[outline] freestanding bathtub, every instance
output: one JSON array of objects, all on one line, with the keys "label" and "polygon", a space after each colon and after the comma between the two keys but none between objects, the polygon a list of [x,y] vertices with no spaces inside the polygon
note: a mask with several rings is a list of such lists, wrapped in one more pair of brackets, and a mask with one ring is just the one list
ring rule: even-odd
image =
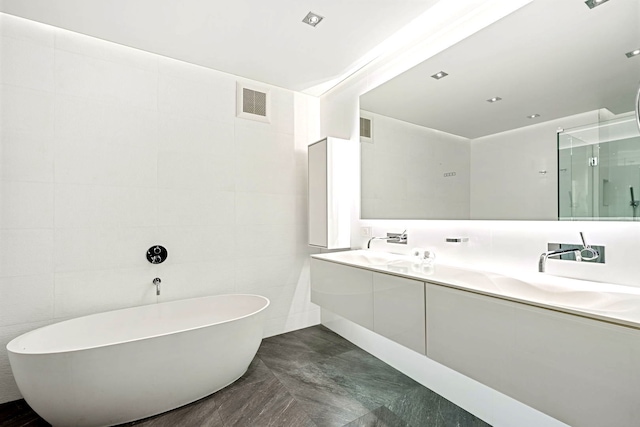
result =
[{"label": "freestanding bathtub", "polygon": [[26,401],[37,413],[54,426],[107,426],[135,420],[167,411],[199,399],[225,387],[243,375],[258,350],[263,334],[263,313],[269,304],[268,298],[255,295],[223,295],[189,299],[125,309],[72,319],[31,331],[12,340],[7,346],[11,366],[18,386]]}]

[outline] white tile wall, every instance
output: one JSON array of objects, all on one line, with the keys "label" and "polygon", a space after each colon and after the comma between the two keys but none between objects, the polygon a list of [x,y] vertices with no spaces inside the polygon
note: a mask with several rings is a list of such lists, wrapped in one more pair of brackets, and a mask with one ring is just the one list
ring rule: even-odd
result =
[{"label": "white tile wall", "polygon": [[[0,130],[0,345],[29,330],[62,319],[113,309],[185,298],[234,292],[259,293],[272,299],[264,335],[271,335],[319,323],[320,310],[309,302],[306,233],[306,144],[319,139],[319,99],[273,87],[271,124],[235,118],[237,77],[25,20],[0,13]],[[0,351],[0,403],[20,397],[4,353]],[[144,254],[154,244],[166,245],[170,256],[163,265],[150,265]],[[162,279],[162,294],[158,298],[151,282],[155,276]]]}]

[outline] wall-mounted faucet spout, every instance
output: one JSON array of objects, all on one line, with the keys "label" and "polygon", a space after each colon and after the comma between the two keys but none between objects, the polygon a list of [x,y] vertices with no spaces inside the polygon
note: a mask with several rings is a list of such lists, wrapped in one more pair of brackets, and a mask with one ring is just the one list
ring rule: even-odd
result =
[{"label": "wall-mounted faucet spout", "polygon": [[367,249],[371,249],[370,248],[371,241],[376,240],[386,240],[388,243],[407,244],[407,234],[405,229],[401,234],[395,233],[387,233],[387,237],[373,237],[368,240],[367,245]]},{"label": "wall-mounted faucet spout", "polygon": [[539,259],[538,270],[540,272],[545,272],[546,268],[546,262],[548,258],[557,257],[568,254],[574,254],[575,258],[576,259],[571,261],[589,261],[601,263],[604,263],[604,246],[599,246],[593,247],[587,243],[582,232],[579,232],[583,246],[572,244],[562,244],[548,243],[548,251],[541,254]]},{"label": "wall-mounted faucet spout", "polygon": [[582,261],[581,252],[579,249],[566,249],[564,250],[548,251],[541,254],[539,261],[539,272],[545,272],[546,268],[546,260],[550,257],[558,257],[563,255],[572,253],[575,255],[576,261]]},{"label": "wall-mounted faucet spout", "polygon": [[160,294],[160,287],[161,279],[159,278],[155,278],[153,281],[153,285],[157,286],[156,287],[156,295],[159,296]]}]

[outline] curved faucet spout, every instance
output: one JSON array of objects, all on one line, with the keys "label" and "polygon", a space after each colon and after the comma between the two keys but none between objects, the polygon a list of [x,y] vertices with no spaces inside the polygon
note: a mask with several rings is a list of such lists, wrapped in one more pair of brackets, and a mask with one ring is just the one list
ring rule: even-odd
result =
[{"label": "curved faucet spout", "polygon": [[549,251],[541,254],[539,260],[539,272],[545,272],[546,268],[546,260],[551,257],[558,257],[567,254],[572,253],[575,255],[576,261],[582,261],[581,250],[579,249],[566,249],[564,250]]}]

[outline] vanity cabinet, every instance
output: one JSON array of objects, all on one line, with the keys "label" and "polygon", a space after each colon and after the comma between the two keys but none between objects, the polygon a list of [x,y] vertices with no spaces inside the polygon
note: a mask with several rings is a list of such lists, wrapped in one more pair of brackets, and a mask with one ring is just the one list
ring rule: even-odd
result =
[{"label": "vanity cabinet", "polygon": [[425,317],[424,282],[375,272],[369,270],[311,258],[311,301],[326,309],[420,353],[425,355]]},{"label": "vanity cabinet", "polygon": [[310,266],[311,282],[311,302],[354,322],[368,329],[373,329],[373,293],[372,272],[368,270],[346,266],[337,263],[322,261],[312,258]]},{"label": "vanity cabinet", "polygon": [[417,352],[425,355],[425,299],[424,282],[380,273],[373,272],[373,310],[374,316],[373,331]]},{"label": "vanity cabinet", "polygon": [[637,426],[640,418],[640,330],[499,299],[426,283],[427,317],[427,356],[436,361],[573,426]]}]

